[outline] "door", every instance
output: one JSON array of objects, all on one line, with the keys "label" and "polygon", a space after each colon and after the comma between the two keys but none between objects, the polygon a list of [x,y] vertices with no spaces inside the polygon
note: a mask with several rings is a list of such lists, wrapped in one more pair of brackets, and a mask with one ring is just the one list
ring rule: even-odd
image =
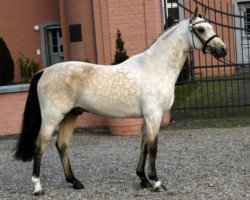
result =
[{"label": "door", "polygon": [[61,28],[54,28],[52,29],[48,29],[47,34],[48,32],[48,47],[49,61],[49,65],[52,65],[61,62],[63,62],[64,59],[63,54],[63,48],[62,37]]}]

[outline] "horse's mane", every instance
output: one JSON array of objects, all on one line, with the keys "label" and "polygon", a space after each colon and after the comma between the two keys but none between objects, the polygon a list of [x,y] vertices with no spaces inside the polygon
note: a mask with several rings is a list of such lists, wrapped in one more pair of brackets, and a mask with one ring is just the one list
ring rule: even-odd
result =
[{"label": "horse's mane", "polygon": [[152,43],[149,47],[145,48],[148,49],[154,44],[155,44],[158,39],[162,37],[162,40],[164,40],[171,36],[180,25],[182,21],[185,21],[183,20],[173,25],[172,26],[165,30],[161,33],[160,34]]}]

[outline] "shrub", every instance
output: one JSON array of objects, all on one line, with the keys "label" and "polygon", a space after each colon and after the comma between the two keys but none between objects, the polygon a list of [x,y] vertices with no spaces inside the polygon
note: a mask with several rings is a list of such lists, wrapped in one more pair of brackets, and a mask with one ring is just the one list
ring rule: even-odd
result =
[{"label": "shrub", "polygon": [[4,85],[8,84],[13,80],[14,76],[14,63],[11,56],[10,52],[3,38],[0,38],[0,85]]},{"label": "shrub", "polygon": [[129,55],[128,57],[126,49],[124,49],[124,44],[125,44],[122,38],[120,30],[117,30],[116,39],[116,49],[114,61],[112,64],[117,64],[121,63],[129,58]]},{"label": "shrub", "polygon": [[18,64],[21,70],[21,83],[26,83],[30,82],[31,79],[37,71],[39,67],[39,64],[31,59],[32,58],[27,57],[22,54],[20,54],[17,60],[17,64]]}]

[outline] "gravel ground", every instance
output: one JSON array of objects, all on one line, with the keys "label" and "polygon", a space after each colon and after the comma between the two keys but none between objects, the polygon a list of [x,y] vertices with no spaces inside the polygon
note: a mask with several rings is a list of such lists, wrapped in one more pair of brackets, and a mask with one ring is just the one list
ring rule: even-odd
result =
[{"label": "gravel ground", "polygon": [[16,136],[0,137],[0,199],[94,199],[194,199],[250,199],[250,126],[244,127],[218,128],[204,128],[181,130],[162,128],[159,140],[157,166],[159,178],[164,182],[168,189],[166,192],[158,193],[151,192],[149,189],[141,189],[139,185],[139,178],[135,175],[135,171],[139,155],[139,149],[141,138],[140,136],[132,136],[126,137],[112,136],[104,129],[95,129],[79,130],[74,134],[70,154],[73,170],[77,178],[84,183],[85,189],[78,191],[74,190],[71,185],[67,184],[64,177],[60,160],[54,145],[56,136],[54,135],[47,150],[42,163],[41,174],[41,181],[46,194],[42,197],[35,197],[32,195],[34,187],[31,181],[32,163],[24,163],[16,161],[12,158],[12,150],[16,141]]}]

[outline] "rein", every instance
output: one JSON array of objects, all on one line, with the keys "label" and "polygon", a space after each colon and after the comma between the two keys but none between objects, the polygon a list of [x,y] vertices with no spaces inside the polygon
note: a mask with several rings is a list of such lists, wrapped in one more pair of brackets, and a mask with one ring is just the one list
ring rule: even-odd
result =
[{"label": "rein", "polygon": [[214,56],[215,59],[221,62],[226,65],[232,65],[241,67],[245,68],[246,66],[243,64],[238,64],[234,63],[229,60],[225,58],[223,58],[223,60],[219,58],[215,57]]},{"label": "rein", "polygon": [[195,25],[202,23],[208,22],[207,20],[203,20],[195,23],[193,25],[191,18],[190,21],[190,25],[187,27],[189,27],[189,31],[192,32],[192,37],[193,47],[197,50],[196,46],[195,48],[194,39],[194,34],[196,35],[198,39],[202,42],[203,46],[203,49],[202,50],[205,55],[209,50],[212,54],[214,52],[214,48],[212,46],[208,45],[210,41],[212,41],[214,38],[219,37],[217,34],[214,35],[209,38],[205,41],[194,28]]}]

